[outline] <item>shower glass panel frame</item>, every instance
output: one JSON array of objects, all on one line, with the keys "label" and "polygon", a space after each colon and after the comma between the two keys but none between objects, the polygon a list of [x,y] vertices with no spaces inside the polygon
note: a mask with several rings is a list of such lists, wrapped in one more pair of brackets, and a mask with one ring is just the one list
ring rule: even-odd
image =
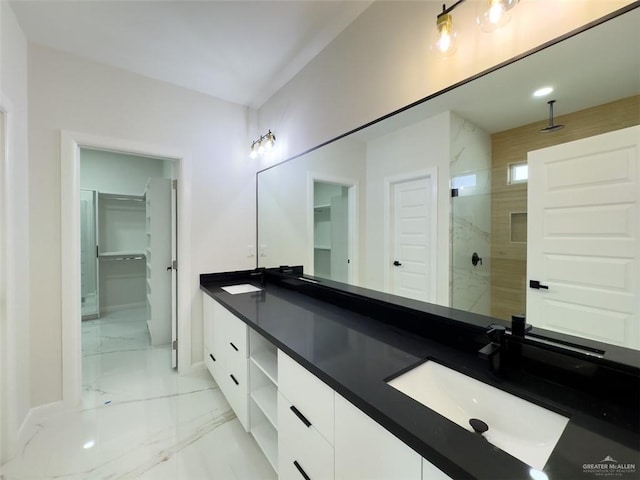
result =
[{"label": "shower glass panel frame", "polygon": [[491,208],[492,204],[491,185],[491,171],[486,169],[457,173],[451,172],[451,275],[450,304],[453,308],[489,316],[491,307]]}]

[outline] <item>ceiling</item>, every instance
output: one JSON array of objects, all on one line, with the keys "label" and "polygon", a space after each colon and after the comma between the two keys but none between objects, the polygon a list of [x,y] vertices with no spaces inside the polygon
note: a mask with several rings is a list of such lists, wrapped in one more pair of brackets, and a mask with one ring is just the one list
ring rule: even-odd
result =
[{"label": "ceiling", "polygon": [[28,40],[32,43],[45,46],[193,90],[238,104],[258,108],[274,93],[284,85],[367,8],[373,0],[248,1],[243,0],[161,1],[115,1],[95,0],[73,1],[46,0],[42,1],[12,0],[11,5]]}]

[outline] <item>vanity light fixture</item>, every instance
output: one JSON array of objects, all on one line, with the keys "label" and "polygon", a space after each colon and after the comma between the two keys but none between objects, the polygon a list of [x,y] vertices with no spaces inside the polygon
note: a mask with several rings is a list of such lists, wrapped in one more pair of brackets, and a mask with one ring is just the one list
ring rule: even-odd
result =
[{"label": "vanity light fixture", "polygon": [[268,151],[272,150],[275,144],[276,138],[274,134],[270,130],[265,134],[260,136],[257,140],[253,141],[251,145],[250,156],[253,160],[254,159]]},{"label": "vanity light fixture", "polygon": [[[437,55],[441,57],[447,57],[455,53],[457,36],[453,26],[453,18],[452,11],[467,0],[458,0],[449,7],[443,4],[441,13],[437,15],[436,24],[435,37],[431,42],[431,50]],[[508,23],[510,16],[508,11],[514,7],[520,0],[482,0],[486,6],[477,18],[477,22],[483,31],[487,32],[491,32]]]},{"label": "vanity light fixture", "polygon": [[480,26],[482,31],[487,32],[491,32],[505,25],[509,22],[510,18],[508,11],[516,5],[520,0],[488,0],[488,7],[478,16],[477,21]]}]

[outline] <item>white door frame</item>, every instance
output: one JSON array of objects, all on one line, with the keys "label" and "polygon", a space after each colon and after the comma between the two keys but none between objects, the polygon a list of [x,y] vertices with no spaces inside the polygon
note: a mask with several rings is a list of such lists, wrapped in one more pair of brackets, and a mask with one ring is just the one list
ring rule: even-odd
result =
[{"label": "white door frame", "polygon": [[359,182],[353,179],[322,174],[318,173],[308,172],[307,177],[307,267],[305,270],[313,276],[314,267],[314,182],[320,182],[340,185],[348,188],[348,256],[349,260],[348,279],[348,284],[357,284],[359,279],[359,264],[358,233],[359,215],[357,198],[358,200]]},{"label": "white door frame", "polygon": [[83,147],[173,160],[177,165],[176,176],[183,187],[179,192],[179,207],[180,223],[178,231],[178,254],[180,261],[178,302],[179,310],[179,359],[180,373],[186,373],[191,367],[191,329],[190,268],[191,264],[190,251],[190,202],[191,156],[186,152],[164,146],[77,132],[61,131],[61,232],[62,250],[61,255],[62,349],[63,402],[68,408],[80,404],[82,391],[81,318],[80,249],[80,225],[79,202],[80,178],[80,148]]},{"label": "white door frame", "polygon": [[431,182],[431,193],[430,238],[432,247],[429,253],[430,263],[433,267],[429,277],[431,289],[428,302],[435,303],[437,299],[437,251],[438,229],[438,188],[437,167],[427,169],[404,173],[387,177],[384,180],[384,237],[383,260],[384,288],[386,292],[391,293],[391,248],[393,244],[393,231],[391,223],[393,219],[392,208],[392,201],[393,185],[396,184],[424,178],[429,178]]},{"label": "white door frame", "polygon": [[16,390],[13,387],[15,379],[10,377],[11,371],[8,366],[13,358],[14,342],[8,342],[9,317],[7,302],[9,301],[6,289],[7,285],[6,251],[7,245],[6,233],[7,229],[7,206],[8,202],[7,187],[7,169],[9,154],[9,116],[13,109],[6,97],[0,91],[0,112],[3,116],[0,134],[2,141],[2,152],[0,152],[0,344],[3,350],[0,354],[0,464],[7,459],[12,452],[10,447],[13,446],[18,429],[10,412],[15,412],[15,395],[10,393]]}]

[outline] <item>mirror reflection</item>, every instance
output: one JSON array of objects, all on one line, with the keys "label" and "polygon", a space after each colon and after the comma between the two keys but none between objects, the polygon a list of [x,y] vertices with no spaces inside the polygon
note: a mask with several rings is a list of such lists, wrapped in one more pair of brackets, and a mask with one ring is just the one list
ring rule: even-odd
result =
[{"label": "mirror reflection", "polygon": [[[640,135],[640,68],[638,46],[639,9],[635,9],[577,35],[306,154],[258,173],[258,222],[259,266],[303,265],[307,274],[508,320],[515,314],[526,313],[528,322],[547,329],[640,350],[639,306],[640,302],[638,146]],[[553,89],[545,95],[533,96],[542,87]]]}]

